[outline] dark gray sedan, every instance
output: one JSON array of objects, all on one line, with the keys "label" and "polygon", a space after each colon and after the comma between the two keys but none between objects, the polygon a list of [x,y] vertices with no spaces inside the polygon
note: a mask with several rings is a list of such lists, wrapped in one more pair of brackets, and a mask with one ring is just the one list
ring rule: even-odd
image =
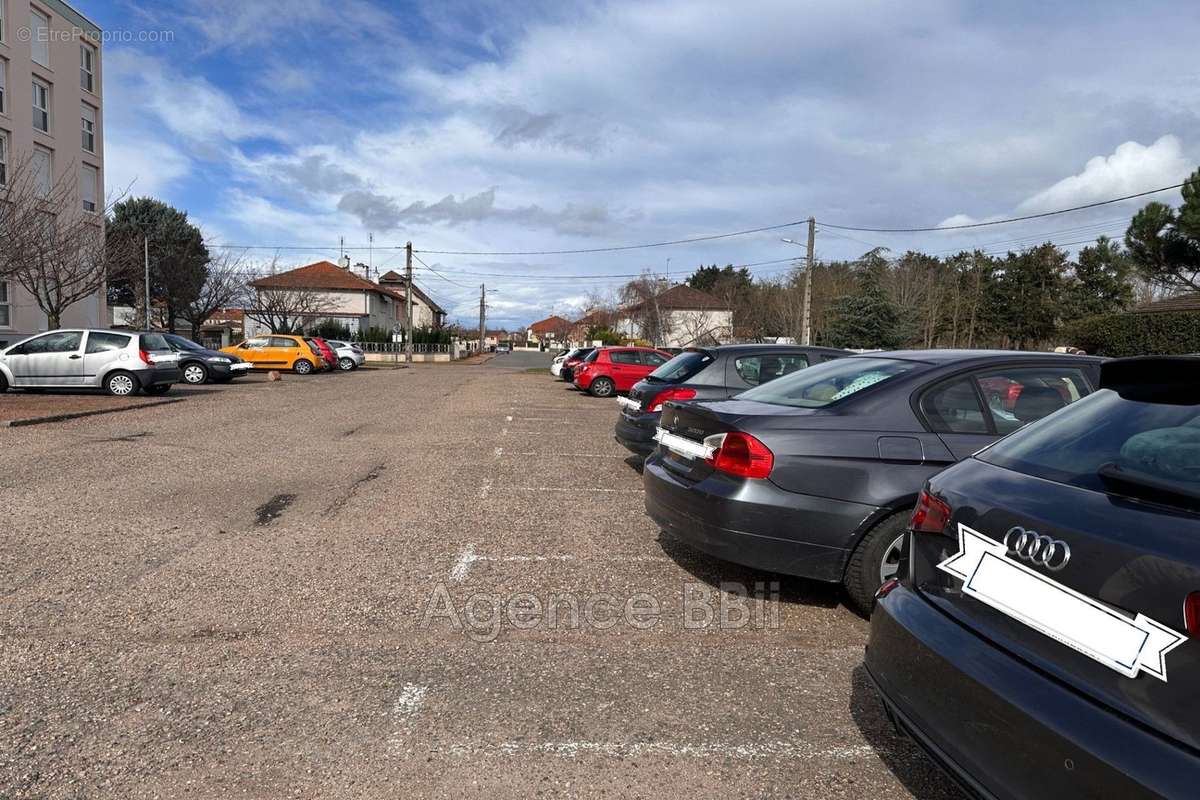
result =
[{"label": "dark gray sedan", "polygon": [[210,381],[217,383],[226,383],[238,377],[249,374],[252,365],[235,355],[209,349],[186,338],[175,334],[163,334],[172,350],[179,354],[179,365],[184,382],[191,385],[200,385]]},{"label": "dark gray sedan", "polygon": [[821,364],[774,381],[725,401],[666,404],[657,436],[659,446],[647,460],[644,475],[646,511],[664,530],[705,553],[757,568],[845,585],[853,603],[866,613],[880,584],[895,575],[909,514],[926,479],[996,440],[1093,392],[1097,380],[1100,358],[1043,353],[931,350],[856,355]]},{"label": "dark gray sedan", "polygon": [[615,428],[615,439],[631,451],[645,457],[656,448],[655,436],[664,403],[671,401],[726,399],[752,388],[816,364],[850,355],[850,351],[830,348],[767,344],[746,344],[704,348],[687,348],[634,386],[627,397],[618,398],[620,412]]}]

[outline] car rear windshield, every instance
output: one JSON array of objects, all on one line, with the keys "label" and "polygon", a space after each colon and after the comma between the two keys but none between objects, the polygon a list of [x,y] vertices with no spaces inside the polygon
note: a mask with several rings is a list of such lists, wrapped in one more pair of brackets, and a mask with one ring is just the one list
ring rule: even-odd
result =
[{"label": "car rear windshield", "polygon": [[826,406],[915,369],[918,365],[912,362],[881,358],[846,358],[820,364],[779,378],[738,395],[739,399],[804,408],[818,408]]},{"label": "car rear windshield", "polygon": [[592,349],[583,359],[584,362],[593,362],[597,360],[601,351],[598,349]]},{"label": "car rear windshield", "polygon": [[[1110,389],[1096,393],[1005,438],[977,456],[985,462],[1055,482],[1108,493],[1177,504],[1170,498],[1200,501],[1200,406],[1147,403],[1123,399]],[[1195,502],[1183,503],[1191,508]]]},{"label": "car rear windshield", "polygon": [[648,380],[670,383],[683,383],[700,373],[703,369],[713,362],[714,356],[710,353],[703,351],[685,351],[675,356],[658,368],[648,376]]},{"label": "car rear windshield", "polygon": [[154,333],[140,335],[140,346],[143,351],[157,351],[170,350],[171,348],[163,335]]}]

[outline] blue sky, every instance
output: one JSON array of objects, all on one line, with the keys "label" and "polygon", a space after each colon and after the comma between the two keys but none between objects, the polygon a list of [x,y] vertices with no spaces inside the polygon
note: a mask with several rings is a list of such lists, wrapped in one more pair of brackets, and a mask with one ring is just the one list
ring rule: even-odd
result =
[{"label": "blue sky", "polygon": [[[304,250],[252,251],[260,263],[278,257],[281,268],[338,256],[339,236],[354,247],[375,239],[374,264],[386,270],[404,264],[397,247],[411,239],[419,250],[492,251],[561,250],[683,238],[805,219],[870,227],[908,227],[986,219],[1080,204],[1177,182],[1200,163],[1200,64],[1194,57],[1200,18],[1192,2],[987,3],[962,1],[642,0],[631,2],[440,0],[433,2],[172,0],[77,0],[76,5],[109,32],[170,31],[174,41],[111,43],[105,49],[106,159],[109,190],[154,195],[187,210],[214,242],[230,245],[292,245]],[[624,274],[652,270],[681,277],[702,263],[754,263],[788,258],[799,251],[768,233],[682,247],[574,256],[421,256],[442,275],[419,269],[418,280],[457,317],[470,321],[486,280],[493,324],[515,326],[551,313],[578,314],[590,295],[614,291]],[[964,233],[881,235],[820,230],[817,253],[826,258],[854,257],[872,246],[940,252],[979,246],[996,251],[1044,240],[1073,242],[1122,233],[1134,203],[1046,220]],[[763,278],[783,273],[788,264],[767,264],[753,270]]]}]

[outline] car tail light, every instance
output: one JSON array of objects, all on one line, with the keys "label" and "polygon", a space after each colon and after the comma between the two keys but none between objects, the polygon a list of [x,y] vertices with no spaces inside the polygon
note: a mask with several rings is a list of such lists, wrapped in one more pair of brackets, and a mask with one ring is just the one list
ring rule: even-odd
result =
[{"label": "car tail light", "polygon": [[900,586],[900,581],[896,578],[890,578],[881,585],[874,595],[875,600],[881,599]]},{"label": "car tail light", "polygon": [[675,387],[663,390],[651,399],[647,404],[649,412],[660,412],[664,404],[669,401],[675,401],[690,400],[696,398],[696,391],[692,389]]},{"label": "car tail light", "polygon": [[948,504],[936,497],[930,494],[927,490],[923,490],[920,495],[910,521],[909,530],[922,533],[942,533],[951,516],[952,510]]},{"label": "car tail light", "polygon": [[151,357],[150,353],[144,350],[139,350],[139,358],[147,365],[153,365],[153,361]]},{"label": "car tail light", "polygon": [[714,469],[729,474],[744,478],[763,479],[769,477],[773,467],[773,453],[760,441],[747,433],[734,431],[723,435],[720,445],[709,460]]},{"label": "car tail light", "polygon": [[1185,598],[1184,609],[1185,623],[1188,633],[1194,638],[1200,638],[1200,591],[1194,591]]}]

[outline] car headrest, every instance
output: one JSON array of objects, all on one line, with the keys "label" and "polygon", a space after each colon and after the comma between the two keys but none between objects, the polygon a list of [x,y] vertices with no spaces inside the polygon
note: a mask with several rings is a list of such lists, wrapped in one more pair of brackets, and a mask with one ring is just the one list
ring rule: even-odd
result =
[{"label": "car headrest", "polygon": [[1025,385],[1020,393],[1014,406],[1013,414],[1022,422],[1031,422],[1042,418],[1065,406],[1065,402],[1057,390],[1049,386]]}]

